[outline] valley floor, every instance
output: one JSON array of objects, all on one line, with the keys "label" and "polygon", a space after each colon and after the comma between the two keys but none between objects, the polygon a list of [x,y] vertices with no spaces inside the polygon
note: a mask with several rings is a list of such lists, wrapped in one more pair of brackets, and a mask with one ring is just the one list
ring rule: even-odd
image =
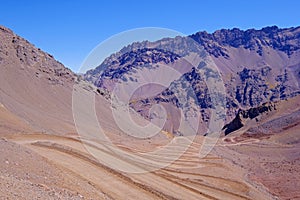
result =
[{"label": "valley floor", "polygon": [[[273,199],[273,196],[262,186],[255,185],[249,180],[249,176],[243,168],[235,165],[230,161],[213,153],[202,159],[198,158],[199,144],[195,142],[183,156],[168,167],[157,171],[140,174],[123,173],[107,167],[100,163],[91,156],[84,147],[79,139],[75,136],[66,137],[36,133],[34,134],[20,134],[3,136],[2,143],[1,161],[4,165],[1,165],[1,182],[2,198],[14,199],[15,196],[25,199],[32,199],[33,196],[40,196],[44,199],[56,199],[60,198],[67,199],[82,199],[80,198],[93,199]],[[220,145],[221,148],[217,147],[215,151],[220,150],[225,146]],[[230,154],[232,151],[225,151]],[[26,191],[30,191],[32,196]],[[29,159],[33,159],[32,163]]]}]

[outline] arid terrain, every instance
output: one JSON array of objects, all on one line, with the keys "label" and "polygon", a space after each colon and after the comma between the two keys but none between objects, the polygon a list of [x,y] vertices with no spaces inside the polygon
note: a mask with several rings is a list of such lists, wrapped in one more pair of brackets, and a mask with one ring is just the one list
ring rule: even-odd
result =
[{"label": "arid terrain", "polygon": [[[0,164],[0,199],[155,199],[262,199],[300,199],[300,96],[294,94],[285,99],[278,98],[270,103],[270,109],[260,113],[254,118],[242,116],[238,118],[243,126],[219,138],[211,152],[203,158],[199,157],[199,152],[203,143],[208,137],[200,134],[196,135],[188,149],[179,158],[164,168],[143,173],[129,173],[115,169],[95,158],[90,152],[98,152],[101,157],[116,161],[120,160],[129,166],[148,169],[146,165],[134,166],[136,164],[114,154],[110,149],[113,145],[127,152],[136,153],[152,151],[179,137],[175,134],[162,131],[153,138],[136,139],[123,133],[114,121],[110,101],[91,84],[63,66],[50,55],[37,48],[5,27],[0,27]],[[82,99],[94,97],[96,114],[106,136],[112,140],[112,144],[99,140],[93,140],[77,133],[72,111],[74,88],[76,92],[82,91]],[[93,113],[84,112],[86,103],[83,99],[80,103],[87,132],[97,133],[90,118]],[[261,103],[252,104],[246,103],[243,113],[250,113],[249,108],[258,109]],[[294,54],[293,69],[298,73],[300,64],[296,60],[299,51]],[[231,116],[226,119],[229,124],[237,115],[231,109]],[[214,57],[216,63],[221,62],[223,58]],[[139,114],[135,120],[145,121]],[[227,70],[228,59],[223,66]],[[237,53],[231,48],[231,54]],[[284,61],[289,56],[282,56]]]}]

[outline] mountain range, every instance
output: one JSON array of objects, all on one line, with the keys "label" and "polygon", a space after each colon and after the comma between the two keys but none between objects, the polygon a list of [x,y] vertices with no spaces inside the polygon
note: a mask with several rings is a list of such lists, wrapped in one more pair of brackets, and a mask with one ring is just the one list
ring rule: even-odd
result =
[{"label": "mountain range", "polygon": [[[150,118],[149,110],[153,104],[171,104],[176,109],[182,107],[176,97],[187,90],[186,85],[192,88],[194,101],[187,106],[196,110],[195,114],[202,115],[200,124],[209,122],[209,111],[212,107],[211,93],[206,83],[207,73],[201,74],[204,66],[190,64],[188,58],[192,53],[205,54],[200,56],[210,58],[218,70],[224,85],[226,94],[221,101],[226,102],[226,122],[230,122],[241,109],[247,109],[260,106],[264,103],[274,102],[291,98],[300,94],[300,52],[299,48],[300,40],[300,27],[281,29],[273,25],[259,30],[251,29],[244,31],[236,28],[229,30],[223,29],[210,34],[206,32],[198,32],[186,37],[167,38],[153,42],[145,41],[131,44],[107,58],[97,67],[86,72],[84,79],[92,83],[99,88],[105,91],[112,92],[116,84],[131,84],[138,81],[136,77],[145,68],[152,70],[157,74],[162,73],[163,65],[167,65],[181,73],[181,77],[174,78],[167,87],[156,88],[157,86],[149,86],[143,90],[147,95],[143,94],[142,89],[132,97],[130,105],[145,117]],[[173,116],[165,129],[173,133],[177,133],[176,126],[177,116]],[[170,106],[166,106],[170,116],[173,111]],[[204,134],[201,128],[198,133]]]},{"label": "mountain range", "polygon": [[[223,29],[212,33],[200,32],[184,37],[165,38],[152,42],[147,41],[135,42],[106,58],[99,66],[80,75],[73,72],[49,54],[35,46],[6,27],[0,25],[0,199],[125,199],[299,199],[300,161],[299,157],[300,139],[300,88],[300,27],[282,29],[274,26],[256,30]],[[116,119],[115,111],[121,110],[123,104],[129,107],[130,119],[143,127],[151,121],[156,125],[163,125],[162,129],[155,136],[143,135],[143,128],[134,130],[137,135],[131,135],[121,128]],[[203,157],[199,156],[205,142],[215,139],[212,130],[220,130],[220,136],[209,153]],[[168,164],[171,158],[183,149],[184,142],[181,138],[194,139],[179,158]],[[154,162],[165,166],[155,170],[149,170]],[[131,157],[141,156],[143,162],[134,162]],[[182,127],[182,120],[194,122]],[[136,169],[142,170],[146,173],[129,173]],[[169,144],[168,152],[158,153]],[[163,116],[167,120],[161,124]],[[219,127],[218,119],[223,121]],[[106,134],[101,138],[101,132]]]}]

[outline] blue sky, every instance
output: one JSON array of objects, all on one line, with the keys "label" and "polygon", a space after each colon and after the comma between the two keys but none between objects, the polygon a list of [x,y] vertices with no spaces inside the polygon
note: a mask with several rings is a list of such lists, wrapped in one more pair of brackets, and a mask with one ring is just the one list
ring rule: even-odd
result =
[{"label": "blue sky", "polygon": [[68,67],[77,72],[81,64],[92,49],[100,43],[110,37],[121,32],[135,28],[148,27],[159,27],[171,29],[186,34],[191,34],[196,32],[205,30],[211,32],[223,28],[230,28],[237,27],[242,29],[255,28],[260,28],[265,26],[276,25],[280,27],[300,26],[300,1],[295,0],[277,1],[266,1],[260,0],[244,1],[238,0],[216,1],[187,0],[181,1],[160,0],[136,1],[93,1],[89,0],[83,1],[74,0],[30,1],[15,1],[1,0],[0,24],[12,29],[14,32],[28,40],[36,46],[49,53]]}]

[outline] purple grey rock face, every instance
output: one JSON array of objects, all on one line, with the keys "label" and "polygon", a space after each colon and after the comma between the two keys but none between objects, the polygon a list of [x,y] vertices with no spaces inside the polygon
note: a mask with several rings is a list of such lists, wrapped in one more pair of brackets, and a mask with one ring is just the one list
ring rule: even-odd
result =
[{"label": "purple grey rock face", "polygon": [[[226,96],[218,97],[226,103],[227,114],[226,121],[228,122],[235,118],[240,108],[246,110],[252,107],[258,107],[267,102],[273,102],[294,97],[300,93],[300,27],[281,29],[274,26],[264,28],[260,30],[251,29],[244,31],[237,29],[227,30],[223,29],[210,34],[206,32],[199,32],[187,37],[192,39],[204,49],[206,53],[201,57],[211,57],[218,68],[223,80],[224,85],[226,89]],[[84,76],[86,80],[90,81],[100,88],[111,91],[115,83],[120,82],[132,82],[136,81],[134,76],[137,71],[142,68],[152,69],[159,68],[159,64],[166,64],[171,66],[196,48],[183,37],[178,37],[174,38],[169,38],[154,42],[148,42],[134,43],[107,58],[97,69],[89,70]],[[182,73],[182,77],[172,82],[169,87],[149,97],[138,98],[130,105],[137,111],[146,117],[149,117],[146,111],[151,105],[159,103],[170,104],[178,108],[182,107],[177,98],[183,90],[187,90],[186,85],[189,85],[194,94],[194,98],[193,105],[188,105],[192,108],[198,107],[201,116],[201,120],[206,124],[209,120],[209,109],[212,109],[212,100],[204,77],[210,73],[202,74],[187,62],[177,66],[176,70],[180,69]]]}]

